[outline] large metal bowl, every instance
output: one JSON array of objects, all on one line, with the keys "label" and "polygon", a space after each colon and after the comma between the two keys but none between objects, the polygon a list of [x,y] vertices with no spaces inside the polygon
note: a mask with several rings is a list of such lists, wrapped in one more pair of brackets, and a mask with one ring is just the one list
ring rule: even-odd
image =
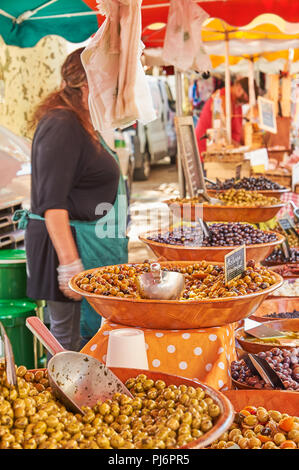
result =
[{"label": "large metal bowl", "polygon": [[[143,328],[162,329],[185,329],[200,328],[220,326],[239,321],[252,315],[269,294],[282,285],[283,279],[277,273],[273,273],[277,281],[270,287],[260,292],[245,295],[237,297],[218,298],[205,300],[181,300],[177,301],[171,300],[154,300],[111,297],[87,292],[79,288],[76,283],[77,279],[83,273],[79,273],[70,280],[69,285],[71,289],[84,297],[98,314],[110,321],[129,326],[134,326]],[[160,262],[161,266],[185,266],[191,263],[183,262]],[[85,275],[102,268],[97,268],[84,271]],[[219,265],[223,263],[210,262]]]},{"label": "large metal bowl", "polygon": [[[168,205],[171,211],[179,218],[183,219],[184,209],[185,207],[186,212],[190,218],[190,221],[196,221],[196,215],[202,211],[202,217],[205,222],[243,222],[256,223],[265,222],[273,218],[285,205],[285,203],[283,203],[271,206],[258,207],[254,206],[236,206],[214,205],[205,205],[197,203],[190,203],[188,202],[184,203],[167,200],[164,203]],[[190,211],[186,210],[189,205]]]},{"label": "large metal bowl", "polygon": [[[158,257],[163,257],[167,260],[174,261],[194,261],[203,260],[219,262],[224,262],[225,255],[239,246],[226,246],[210,247],[204,246],[192,247],[162,243],[151,240],[148,237],[162,232],[152,231],[139,235],[139,239],[143,242],[147,244]],[[272,251],[275,246],[281,244],[285,237],[280,234],[275,232],[277,236],[277,240],[268,243],[247,245],[246,248],[246,260],[252,259],[258,262],[263,261]],[[269,231],[268,233],[275,233]]]}]

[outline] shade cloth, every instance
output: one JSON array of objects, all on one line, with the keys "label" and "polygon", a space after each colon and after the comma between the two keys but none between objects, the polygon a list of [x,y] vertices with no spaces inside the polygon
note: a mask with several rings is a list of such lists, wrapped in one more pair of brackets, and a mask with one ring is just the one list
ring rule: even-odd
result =
[{"label": "shade cloth", "polygon": [[[149,370],[162,372],[199,380],[217,389],[231,389],[230,364],[236,357],[234,333],[235,324],[230,324],[226,326],[203,329],[175,330],[157,330],[137,328],[144,331],[149,366]],[[108,343],[109,332],[121,328],[129,327],[104,320],[101,327],[97,333],[83,348],[81,352],[92,356],[105,363]]]}]

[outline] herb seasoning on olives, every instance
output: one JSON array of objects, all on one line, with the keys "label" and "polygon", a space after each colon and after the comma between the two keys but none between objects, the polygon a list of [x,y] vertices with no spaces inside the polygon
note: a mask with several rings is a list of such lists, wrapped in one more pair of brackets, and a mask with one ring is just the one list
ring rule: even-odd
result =
[{"label": "herb seasoning on olives", "polygon": [[[213,298],[234,297],[262,291],[273,285],[276,281],[274,273],[262,266],[256,265],[252,260],[248,260],[246,271],[240,276],[225,284],[224,266],[210,264],[206,261],[200,261],[196,263],[184,265],[177,264],[171,265],[163,264],[162,270],[184,273],[185,277],[185,287],[180,300],[196,300]],[[149,270],[149,263],[141,264],[129,264],[98,268],[92,272],[92,276],[87,276],[83,273],[76,278],[76,283],[84,296],[84,291],[95,294],[116,297],[138,299],[140,298],[138,291],[136,278],[141,274]],[[119,280],[120,274],[124,276]]]}]

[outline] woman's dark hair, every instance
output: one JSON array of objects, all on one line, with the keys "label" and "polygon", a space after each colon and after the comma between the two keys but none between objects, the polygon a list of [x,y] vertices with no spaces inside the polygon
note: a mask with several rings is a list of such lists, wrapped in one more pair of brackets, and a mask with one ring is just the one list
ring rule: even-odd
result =
[{"label": "woman's dark hair", "polygon": [[51,93],[39,104],[34,113],[31,122],[31,126],[33,127],[48,113],[55,109],[67,109],[73,111],[78,118],[81,124],[91,137],[97,140],[97,136],[90,119],[89,111],[82,106],[82,86],[86,84],[87,86],[87,77],[80,56],[84,48],[79,48],[68,55],[61,68],[61,74],[63,82],[61,89]]}]

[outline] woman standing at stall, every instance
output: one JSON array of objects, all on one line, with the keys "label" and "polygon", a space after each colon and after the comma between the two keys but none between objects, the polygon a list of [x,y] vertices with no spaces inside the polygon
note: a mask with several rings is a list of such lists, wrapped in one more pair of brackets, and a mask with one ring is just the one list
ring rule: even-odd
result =
[{"label": "woman standing at stall", "polygon": [[50,330],[65,349],[77,351],[82,347],[81,336],[85,338],[85,342],[95,335],[101,324],[101,317],[83,300],[69,288],[68,283],[71,277],[83,270],[105,265],[123,263],[128,261],[126,229],[126,220],[127,214],[125,186],[121,176],[116,154],[109,149],[102,138],[94,131],[90,119],[88,107],[88,86],[86,74],[80,58],[83,48],[70,53],[62,66],[62,85],[60,90],[49,95],[39,106],[34,114],[33,123],[36,127],[32,148],[31,213],[21,214],[21,224],[27,226],[25,238],[28,271],[27,294],[30,298],[46,300],[50,317]]}]

